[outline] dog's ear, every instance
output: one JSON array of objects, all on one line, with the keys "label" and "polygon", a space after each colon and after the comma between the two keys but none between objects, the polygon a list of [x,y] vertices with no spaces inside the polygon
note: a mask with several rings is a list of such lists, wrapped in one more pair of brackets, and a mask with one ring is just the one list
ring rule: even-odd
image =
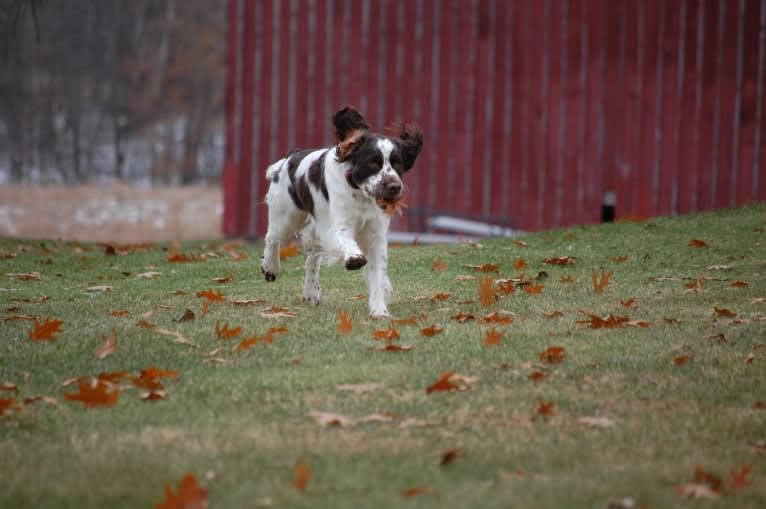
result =
[{"label": "dog's ear", "polygon": [[370,128],[363,116],[354,108],[350,106],[346,106],[335,113],[332,118],[333,125],[335,126],[335,132],[338,143],[342,143],[356,131],[369,131]]},{"label": "dog's ear", "polygon": [[354,130],[342,141],[336,146],[336,158],[339,162],[343,162],[350,158],[350,157],[355,150],[366,141],[366,135],[367,131],[361,130]]},{"label": "dog's ear", "polygon": [[404,171],[410,170],[422,149],[423,145],[423,132],[420,126],[414,123],[398,123],[389,127],[388,131],[399,140],[396,140],[402,153],[403,165]]}]

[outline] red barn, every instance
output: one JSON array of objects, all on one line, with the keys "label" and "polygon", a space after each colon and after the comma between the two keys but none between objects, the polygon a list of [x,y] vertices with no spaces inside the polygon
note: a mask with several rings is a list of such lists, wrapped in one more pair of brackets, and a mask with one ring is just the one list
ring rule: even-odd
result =
[{"label": "red barn", "polygon": [[601,221],[604,196],[613,193],[617,218],[694,212],[766,200],[766,0],[229,0],[226,166],[224,172],[224,232],[230,236],[260,237],[265,233],[266,209],[262,201],[268,185],[263,175],[267,164],[296,147],[326,146],[333,142],[330,115],[346,103],[358,106],[376,129],[396,120],[415,120],[424,127],[426,146],[406,183],[409,213],[396,224],[397,229],[423,230],[432,215],[443,214],[530,230]]}]

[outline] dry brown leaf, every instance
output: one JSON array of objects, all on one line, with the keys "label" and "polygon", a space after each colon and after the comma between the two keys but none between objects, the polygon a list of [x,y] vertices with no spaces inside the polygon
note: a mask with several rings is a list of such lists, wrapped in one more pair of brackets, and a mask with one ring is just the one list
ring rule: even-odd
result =
[{"label": "dry brown leaf", "polygon": [[626,262],[628,260],[628,256],[626,255],[622,255],[620,256],[613,256],[609,259],[614,263],[617,264]]},{"label": "dry brown leaf", "polygon": [[566,358],[565,349],[559,346],[553,346],[538,354],[540,360],[546,362],[550,364],[555,364],[563,362]]},{"label": "dry brown leaf", "polygon": [[5,275],[18,281],[32,281],[41,280],[42,275],[38,272],[31,272],[27,273],[8,273]]},{"label": "dry brown leaf", "polygon": [[544,264],[551,265],[560,265],[564,266],[576,264],[576,258],[568,256],[564,256],[562,257],[558,257],[548,258],[542,261]]},{"label": "dry brown leaf", "polygon": [[497,297],[496,293],[494,289],[494,280],[490,277],[482,277],[479,282],[478,293],[480,298],[481,306],[488,307],[492,305],[497,301]]},{"label": "dry brown leaf", "polygon": [[561,317],[564,315],[562,311],[556,310],[553,311],[549,313],[543,313],[543,317],[550,319]]},{"label": "dry brown leaf", "polygon": [[242,331],[242,327],[236,327],[232,329],[229,329],[228,323],[225,323],[222,328],[217,320],[216,322],[216,334],[219,339],[228,339],[240,335]]},{"label": "dry brown leaf", "polygon": [[720,494],[711,489],[707,484],[697,483],[688,483],[682,485],[676,486],[676,492],[683,497],[697,499],[716,499],[720,498]]},{"label": "dry brown leaf", "polygon": [[272,306],[268,308],[258,314],[262,317],[267,318],[293,318],[297,316],[297,313],[291,311],[286,308],[277,306]]},{"label": "dry brown leaf", "polygon": [[71,401],[79,401],[89,407],[104,406],[113,406],[117,404],[119,397],[120,390],[119,386],[97,379],[91,381],[78,381],[79,392],[75,393],[64,393],[64,397]]},{"label": "dry brown leaf", "polygon": [[475,276],[469,275],[459,275],[457,276],[456,277],[456,281],[462,282],[466,281],[470,281],[475,279]]},{"label": "dry brown leaf", "polygon": [[377,200],[377,203],[381,208],[387,216],[391,217],[395,214],[402,216],[404,212],[404,209],[409,208],[405,201],[404,196],[400,196],[393,201]]},{"label": "dry brown leaf", "polygon": [[217,283],[220,284],[227,284],[232,282],[233,280],[233,276],[231,272],[228,272],[228,275],[224,277],[217,277],[212,279],[212,281]]},{"label": "dry brown leaf", "polygon": [[450,318],[457,321],[461,323],[466,323],[464,322],[475,320],[475,316],[473,314],[462,312],[461,312],[456,315]]},{"label": "dry brown leaf", "polygon": [[688,246],[690,247],[701,248],[706,248],[710,246],[703,240],[697,239],[693,239],[688,242]]},{"label": "dry brown leaf", "polygon": [[528,379],[534,381],[539,381],[544,379],[548,377],[548,374],[540,371],[534,371],[528,375]]},{"label": "dry brown leaf", "polygon": [[551,417],[554,413],[554,408],[555,404],[552,402],[541,401],[538,407],[536,412],[535,417]]},{"label": "dry brown leaf", "polygon": [[353,328],[353,323],[349,316],[345,312],[344,310],[338,310],[338,320],[339,322],[337,326],[337,330],[342,334],[347,334],[351,332]]},{"label": "dry brown leaf", "polygon": [[515,261],[513,265],[514,269],[519,270],[523,270],[527,265],[527,261],[522,258],[520,258]]},{"label": "dry brown leaf", "polygon": [[624,307],[628,309],[632,308],[636,305],[636,301],[635,298],[631,298],[626,301],[620,300],[620,304]]},{"label": "dry brown leaf", "polygon": [[56,339],[55,335],[62,331],[61,327],[64,322],[61,320],[53,320],[46,318],[42,324],[36,319],[34,320],[34,324],[29,333],[30,340],[37,341],[51,341]]},{"label": "dry brown leaf", "polygon": [[528,243],[524,241],[518,240],[514,240],[515,244],[519,247],[526,248],[528,248]]},{"label": "dry brown leaf", "polygon": [[468,379],[452,372],[444,372],[439,378],[438,380],[428,387],[426,389],[427,394],[437,391],[440,392],[459,392],[466,391],[470,389],[467,385],[459,383]]},{"label": "dry brown leaf", "polygon": [[441,292],[431,296],[421,296],[415,297],[415,301],[429,301],[433,302],[444,301],[448,300],[451,296],[451,292]]},{"label": "dry brown leaf", "polygon": [[714,307],[715,314],[719,316],[730,318],[734,318],[738,314],[726,308],[722,308]]},{"label": "dry brown leaf", "polygon": [[750,285],[747,282],[739,280],[735,280],[735,281],[730,282],[729,286],[737,288],[746,288]]},{"label": "dry brown leaf", "polygon": [[595,292],[599,293],[603,293],[604,288],[608,285],[613,274],[613,271],[606,272],[602,270],[601,272],[600,279],[598,277],[594,269],[592,272],[592,281],[593,287]]},{"label": "dry brown leaf", "polygon": [[678,366],[682,365],[686,363],[691,359],[691,355],[682,355],[684,356],[679,356],[674,358],[673,360],[673,364],[677,366]]},{"label": "dry brown leaf", "polygon": [[264,304],[266,301],[262,299],[237,299],[230,301],[232,305],[239,306],[246,306]]},{"label": "dry brown leaf", "polygon": [[440,466],[445,466],[450,464],[460,457],[464,455],[463,449],[455,448],[454,449],[450,449],[442,453],[440,461]]},{"label": "dry brown leaf", "polygon": [[293,486],[300,491],[305,491],[307,485],[311,477],[311,469],[304,457],[300,457],[293,468],[294,478],[292,482]]},{"label": "dry brown leaf", "polygon": [[189,309],[186,309],[182,315],[178,318],[177,319],[173,319],[174,322],[181,323],[185,322],[192,321],[195,319],[195,315],[193,311]]},{"label": "dry brown leaf", "polygon": [[94,354],[97,360],[101,360],[116,351],[117,347],[117,333],[114,329],[111,336],[102,336],[103,345],[96,349]]},{"label": "dry brown leaf", "polygon": [[421,329],[420,331],[421,335],[428,337],[432,337],[436,335],[437,334],[444,332],[444,329],[435,325],[425,328]]},{"label": "dry brown leaf", "polygon": [[221,294],[221,292],[216,292],[211,289],[201,291],[197,292],[196,296],[200,298],[204,298],[209,302],[222,302],[226,301],[226,297]]},{"label": "dry brown leaf", "polygon": [[523,291],[528,295],[530,295],[541,294],[544,288],[544,285],[539,285],[529,284],[523,286]]},{"label": "dry brown leaf", "polygon": [[498,346],[500,342],[504,335],[504,333],[496,330],[493,326],[493,328],[485,332],[484,345],[488,347]]},{"label": "dry brown leaf", "polygon": [[436,272],[444,272],[446,269],[446,264],[440,260],[441,259],[437,257],[433,262],[432,265],[432,270]]},{"label": "dry brown leaf", "polygon": [[610,314],[605,318],[600,317],[586,312],[590,319],[588,320],[578,320],[577,324],[584,324],[593,329],[606,328],[619,328],[625,326],[626,323],[630,321],[629,317],[625,316],[617,316]]},{"label": "dry brown leaf", "polygon": [[432,495],[436,493],[434,490],[426,486],[415,486],[405,490],[402,494],[403,497],[411,497],[425,495]]},{"label": "dry brown leaf", "polygon": [[499,271],[497,264],[489,263],[485,263],[480,265],[466,264],[463,265],[464,267],[472,269],[477,272],[481,272],[485,273],[490,272],[498,273]]},{"label": "dry brown leaf", "polygon": [[509,324],[513,323],[513,319],[506,314],[502,314],[497,311],[491,313],[480,318],[480,322],[484,324],[488,324],[492,323],[499,324]]},{"label": "dry brown leaf", "polygon": [[111,291],[115,288],[114,287],[110,285],[98,285],[94,286],[86,287],[86,291],[93,292],[106,292]]},{"label": "dry brown leaf", "polygon": [[156,509],[208,509],[207,491],[198,484],[194,475],[187,473],[179,483],[178,494],[173,493],[172,487],[167,483],[165,487],[165,499],[160,503],[156,505]]}]

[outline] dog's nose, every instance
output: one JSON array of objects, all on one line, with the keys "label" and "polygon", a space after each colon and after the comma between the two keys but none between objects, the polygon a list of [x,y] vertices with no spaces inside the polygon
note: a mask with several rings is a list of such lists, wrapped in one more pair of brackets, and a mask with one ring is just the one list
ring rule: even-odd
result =
[{"label": "dog's nose", "polygon": [[383,198],[387,200],[392,200],[398,197],[402,189],[402,185],[398,182],[391,182],[386,184],[384,190],[383,194]]}]

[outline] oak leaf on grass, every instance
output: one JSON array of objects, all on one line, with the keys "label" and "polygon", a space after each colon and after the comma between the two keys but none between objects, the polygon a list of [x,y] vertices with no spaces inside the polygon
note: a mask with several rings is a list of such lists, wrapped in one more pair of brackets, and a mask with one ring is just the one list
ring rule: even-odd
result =
[{"label": "oak leaf on grass", "polygon": [[155,506],[155,509],[208,509],[208,504],[207,493],[206,489],[200,486],[193,474],[186,473],[180,482],[178,488],[178,494],[174,493],[171,485],[166,483],[165,490],[165,499],[160,503]]},{"label": "oak leaf on grass", "polygon": [[346,314],[344,310],[338,310],[338,323],[337,327],[338,331],[342,334],[347,334],[351,332],[353,328],[353,322],[350,317]]},{"label": "oak leaf on grass", "polygon": [[32,328],[29,332],[29,339],[35,341],[51,341],[56,339],[55,335],[62,331],[61,327],[64,322],[61,320],[53,320],[46,318],[42,324],[36,319],[34,320],[34,324]]},{"label": "oak leaf on grass", "polygon": [[120,387],[97,378],[92,381],[82,380],[78,382],[78,393],[64,393],[64,397],[71,401],[77,401],[82,403],[89,407],[106,406],[115,406],[118,402],[120,391]]},{"label": "oak leaf on grass", "polygon": [[498,331],[493,327],[493,328],[485,332],[484,345],[488,347],[496,346],[500,344],[501,339],[502,339],[505,333]]}]

